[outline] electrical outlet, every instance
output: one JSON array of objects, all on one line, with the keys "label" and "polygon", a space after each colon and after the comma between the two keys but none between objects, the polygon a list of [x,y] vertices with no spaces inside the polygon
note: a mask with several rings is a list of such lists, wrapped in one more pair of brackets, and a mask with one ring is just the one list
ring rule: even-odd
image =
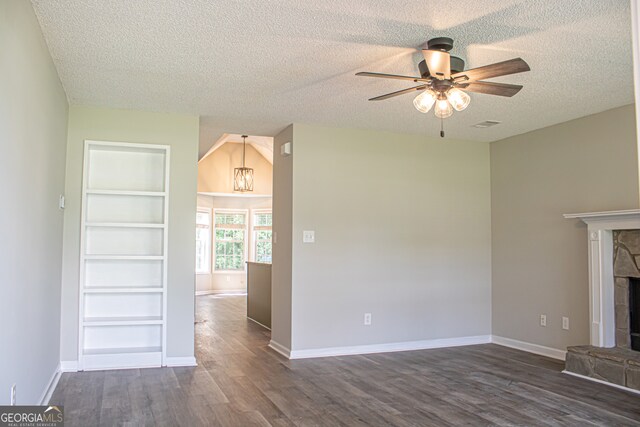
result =
[{"label": "electrical outlet", "polygon": [[562,328],[565,330],[569,330],[569,318],[567,317],[562,317]]},{"label": "electrical outlet", "polygon": [[367,326],[371,325],[372,320],[372,316],[371,313],[365,313],[364,316],[364,325],[368,325]]},{"label": "electrical outlet", "polygon": [[547,316],[545,314],[541,314],[540,317],[540,326],[545,327],[547,326]]},{"label": "electrical outlet", "polygon": [[15,406],[16,404],[16,384],[13,384],[11,387],[10,401],[10,405]]}]

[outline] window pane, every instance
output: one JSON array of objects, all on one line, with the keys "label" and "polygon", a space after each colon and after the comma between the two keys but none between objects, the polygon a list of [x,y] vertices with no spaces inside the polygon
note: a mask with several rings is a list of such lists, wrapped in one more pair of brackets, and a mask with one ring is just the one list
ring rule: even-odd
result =
[{"label": "window pane", "polygon": [[223,243],[217,242],[216,245],[216,254],[219,255],[224,255],[225,251],[225,246]]},{"label": "window pane", "polygon": [[216,258],[215,268],[220,270],[225,269],[225,260],[226,260],[225,256],[221,255],[217,255]]},{"label": "window pane", "polygon": [[223,212],[219,212],[215,214],[215,251],[216,255],[215,270],[244,270],[244,247],[246,235],[244,228],[247,220],[245,213]]},{"label": "window pane", "polygon": [[236,255],[243,255],[243,246],[244,246],[242,242],[235,242],[230,245],[233,245],[233,253]]},{"label": "window pane", "polygon": [[225,249],[225,254],[228,255],[233,255],[233,244],[231,243],[224,243]]},{"label": "window pane", "polygon": [[257,232],[257,240],[260,241],[268,240],[270,241],[272,236],[272,232],[271,231],[261,230]]},{"label": "window pane", "polygon": [[260,213],[255,215],[255,225],[258,226],[272,226],[272,214],[270,213]]}]

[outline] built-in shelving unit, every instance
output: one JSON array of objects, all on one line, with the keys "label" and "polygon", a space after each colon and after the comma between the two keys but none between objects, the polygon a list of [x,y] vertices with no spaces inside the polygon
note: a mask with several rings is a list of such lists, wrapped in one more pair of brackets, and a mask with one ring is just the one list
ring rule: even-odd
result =
[{"label": "built-in shelving unit", "polygon": [[93,141],[85,141],[82,206],[79,313],[79,367],[84,370],[117,368],[163,366],[166,358],[166,318],[169,146]]}]

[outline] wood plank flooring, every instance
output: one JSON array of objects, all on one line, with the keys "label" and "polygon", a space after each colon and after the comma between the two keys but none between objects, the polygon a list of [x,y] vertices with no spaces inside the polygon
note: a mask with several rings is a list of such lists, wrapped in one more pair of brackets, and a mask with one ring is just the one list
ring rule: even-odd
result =
[{"label": "wood plank flooring", "polygon": [[51,399],[52,404],[64,405],[66,426],[415,426],[488,425],[537,426],[640,425],[640,396],[563,374],[563,363],[550,359],[491,344],[443,349],[288,361],[268,348],[269,332],[245,318],[245,298],[240,296],[209,296],[197,297],[196,352],[199,366],[194,368],[168,368],[69,373],[63,375]]}]

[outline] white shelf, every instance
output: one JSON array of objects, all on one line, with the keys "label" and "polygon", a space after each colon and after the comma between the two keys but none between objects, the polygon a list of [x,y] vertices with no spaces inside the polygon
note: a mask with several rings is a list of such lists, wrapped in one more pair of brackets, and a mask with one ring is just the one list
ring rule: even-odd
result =
[{"label": "white shelf", "polygon": [[81,227],[79,322],[79,366],[81,370],[108,369],[161,366],[166,358],[166,316],[168,208],[170,150],[168,146],[94,141],[85,141]]},{"label": "white shelf", "polygon": [[93,190],[87,189],[85,194],[108,195],[135,196],[144,196],[161,197],[165,197],[168,193],[161,191],[148,191],[126,190]]},{"label": "white shelf", "polygon": [[166,257],[160,255],[156,256],[140,255],[84,255],[85,260],[162,260]]},{"label": "white shelf", "polygon": [[93,227],[116,228],[165,228],[165,224],[161,223],[129,223],[109,222],[111,223],[103,222],[88,222],[84,224],[87,227]]},{"label": "white shelf", "polygon": [[116,354],[144,353],[156,353],[161,352],[162,348],[160,347],[140,347],[138,348],[114,348],[92,349],[85,349],[84,352],[85,355],[93,355]]},{"label": "white shelf", "polygon": [[84,326],[121,326],[144,325],[159,325],[163,324],[163,319],[159,316],[149,316],[145,317],[104,317],[84,318]]},{"label": "white shelf", "polygon": [[85,293],[93,293],[97,294],[104,293],[160,293],[164,292],[164,289],[159,287],[127,287],[116,286],[112,287],[85,287],[83,291]]}]

